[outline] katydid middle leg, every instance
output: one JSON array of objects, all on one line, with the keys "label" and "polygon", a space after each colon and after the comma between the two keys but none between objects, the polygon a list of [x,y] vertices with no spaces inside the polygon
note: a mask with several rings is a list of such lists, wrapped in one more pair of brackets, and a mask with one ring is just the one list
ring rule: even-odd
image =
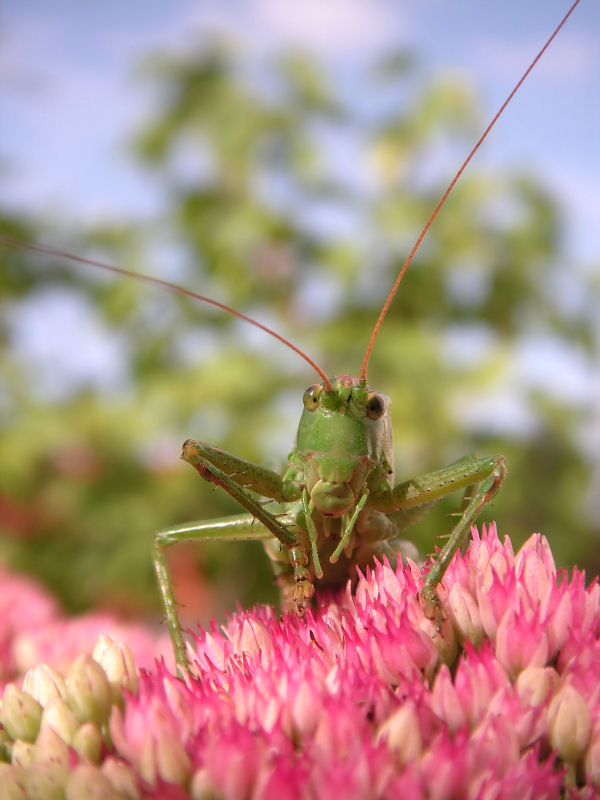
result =
[{"label": "katydid middle leg", "polygon": [[208,541],[212,542],[235,541],[265,541],[273,538],[272,534],[250,514],[236,516],[186,524],[162,530],[156,534],[154,544],[154,565],[173,648],[178,672],[182,674],[189,671],[189,666],[186,651],[178,616],[172,582],[166,562],[164,551],[175,543]]}]

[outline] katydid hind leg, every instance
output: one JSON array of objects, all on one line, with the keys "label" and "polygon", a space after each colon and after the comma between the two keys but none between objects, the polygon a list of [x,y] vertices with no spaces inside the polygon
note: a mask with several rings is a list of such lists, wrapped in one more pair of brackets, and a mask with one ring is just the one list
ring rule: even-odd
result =
[{"label": "katydid hind leg", "polygon": [[466,543],[472,526],[485,506],[489,504],[499,489],[507,473],[505,461],[503,456],[496,456],[491,474],[484,480],[467,488],[458,522],[451,531],[444,546],[437,555],[429,569],[421,595],[427,613],[435,619],[439,629],[441,622],[441,605],[436,588],[442,580],[447,569],[457,551]]},{"label": "katydid hind leg", "polygon": [[[448,495],[460,490],[464,491],[457,522],[446,537],[447,541],[433,561],[428,571],[421,597],[429,614],[440,621],[440,605],[436,590],[456,552],[466,543],[471,527],[476,521],[483,508],[489,503],[500,487],[507,472],[504,457],[500,455],[481,458],[469,455],[440,470],[410,479],[399,484],[385,497],[373,498],[373,505],[385,513],[396,529],[397,543],[403,543],[398,534],[429,510],[432,505]],[[389,550],[392,541],[382,546],[385,551]]]}]

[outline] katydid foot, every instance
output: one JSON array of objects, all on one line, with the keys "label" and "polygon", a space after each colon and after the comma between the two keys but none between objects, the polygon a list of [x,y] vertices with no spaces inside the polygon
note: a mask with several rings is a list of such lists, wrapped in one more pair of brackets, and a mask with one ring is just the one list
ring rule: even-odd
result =
[{"label": "katydid foot", "polygon": [[419,598],[426,617],[434,622],[437,631],[440,632],[443,620],[445,616],[440,598],[434,586],[425,584],[420,593]]},{"label": "katydid foot", "polygon": [[300,617],[304,617],[306,613],[307,605],[314,595],[315,590],[313,585],[307,578],[300,578],[295,584],[292,590],[291,596],[294,612]]}]

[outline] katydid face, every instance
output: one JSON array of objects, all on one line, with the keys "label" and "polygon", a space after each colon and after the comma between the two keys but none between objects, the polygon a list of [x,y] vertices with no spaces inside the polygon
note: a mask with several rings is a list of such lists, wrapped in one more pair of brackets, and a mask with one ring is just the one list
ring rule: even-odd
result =
[{"label": "katydid face", "polygon": [[[369,476],[376,466],[389,465],[392,451],[391,430],[389,415],[390,400],[384,395],[370,391],[355,378],[342,374],[331,381],[331,392],[319,383],[309,387],[304,394],[304,408],[298,430],[296,446],[291,459],[303,470],[303,482],[316,509],[326,516],[339,517],[353,509]],[[391,469],[386,468],[391,483],[393,476]]]}]

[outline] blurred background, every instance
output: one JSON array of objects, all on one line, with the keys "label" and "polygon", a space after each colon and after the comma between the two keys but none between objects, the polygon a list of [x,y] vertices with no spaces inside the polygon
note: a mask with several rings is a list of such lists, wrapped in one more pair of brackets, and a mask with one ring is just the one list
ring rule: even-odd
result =
[{"label": "blurred background", "polygon": [[[403,261],[450,179],[488,121],[567,8],[563,2],[403,2],[335,0],[217,2],[39,3],[24,1],[4,10],[1,20],[0,232],[172,280],[243,310],[289,337],[331,373],[357,373],[376,317]],[[559,566],[599,571],[600,500],[599,242],[598,49],[591,33],[600,22],[598,4],[583,2],[490,136],[432,228],[399,290],[372,354],[369,382],[392,398],[397,480],[438,468],[468,452],[505,454],[510,474],[494,504],[484,515],[518,546],[534,531],[547,535]],[[290,350],[235,319],[169,293],[63,260],[0,247],[0,561],[38,576],[72,612],[95,606],[157,621],[160,615],[151,561],[153,531],[182,522],[239,512],[225,493],[212,491],[179,457],[182,440],[196,437],[268,466],[283,468],[295,435],[304,390],[316,377]],[[259,544],[174,547],[169,554],[186,625],[256,601],[276,600],[270,570]],[[454,497],[410,530],[422,553],[431,552],[438,536],[450,529]]]}]

